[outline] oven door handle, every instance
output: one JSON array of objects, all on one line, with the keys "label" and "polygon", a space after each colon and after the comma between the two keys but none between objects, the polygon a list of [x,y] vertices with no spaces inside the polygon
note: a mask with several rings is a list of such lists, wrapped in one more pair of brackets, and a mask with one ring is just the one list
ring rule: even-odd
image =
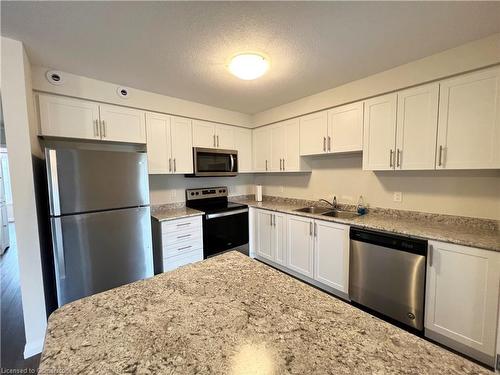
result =
[{"label": "oven door handle", "polygon": [[204,217],[208,220],[216,218],[222,217],[239,214],[242,213],[246,213],[248,212],[248,208],[243,208],[245,209],[241,209],[224,212],[211,214],[208,214]]}]

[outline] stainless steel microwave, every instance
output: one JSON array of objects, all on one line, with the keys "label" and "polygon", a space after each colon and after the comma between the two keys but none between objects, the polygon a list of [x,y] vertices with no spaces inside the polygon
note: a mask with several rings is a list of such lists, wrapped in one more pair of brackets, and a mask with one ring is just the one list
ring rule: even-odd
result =
[{"label": "stainless steel microwave", "polygon": [[238,171],[238,152],[235,150],[229,150],[194,147],[193,150],[193,174],[188,176],[197,177],[231,176],[236,176]]}]

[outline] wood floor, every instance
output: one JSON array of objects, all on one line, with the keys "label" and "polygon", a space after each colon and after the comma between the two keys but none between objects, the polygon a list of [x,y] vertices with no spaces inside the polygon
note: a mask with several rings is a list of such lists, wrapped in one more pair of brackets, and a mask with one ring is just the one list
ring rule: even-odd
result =
[{"label": "wood floor", "polygon": [[[13,369],[24,369],[28,374],[30,369],[36,370],[38,367],[40,356],[34,356],[25,360],[23,357],[23,353],[25,342],[25,338],[20,287],[19,280],[19,273],[17,255],[17,247],[15,243],[14,224],[9,224],[10,247],[1,257],[0,263],[1,283],[1,313],[0,317],[1,325],[1,330],[0,349],[1,357],[0,361],[1,373],[9,373],[8,370]],[[17,373],[26,373],[24,372],[14,372]]]}]

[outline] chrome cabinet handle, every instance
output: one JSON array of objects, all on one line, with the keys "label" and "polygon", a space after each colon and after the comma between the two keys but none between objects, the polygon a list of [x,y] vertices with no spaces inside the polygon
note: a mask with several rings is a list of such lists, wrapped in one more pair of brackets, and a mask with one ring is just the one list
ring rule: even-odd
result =
[{"label": "chrome cabinet handle", "polygon": [[285,171],[285,160],[283,157],[283,171]]},{"label": "chrome cabinet handle", "polygon": [[217,147],[219,147],[219,135],[217,135]]},{"label": "chrome cabinet handle", "polygon": [[323,137],[323,151],[326,152],[326,137]]},{"label": "chrome cabinet handle", "polygon": [[177,236],[177,239],[179,239],[191,237],[191,234],[187,234],[185,235]]},{"label": "chrome cabinet handle", "polygon": [[104,120],[102,120],[102,136],[104,139],[107,135],[106,132],[107,134],[106,128],[106,124]]},{"label": "chrome cabinet handle", "polygon": [[284,170],[283,169],[283,165],[282,167],[283,163],[283,159],[280,159],[280,171]]},{"label": "chrome cabinet handle", "polygon": [[329,153],[331,150],[331,138],[330,136],[326,137],[328,138],[328,144],[327,149]]},{"label": "chrome cabinet handle", "polygon": [[186,226],[191,224],[191,222],[189,222],[185,223],[177,224],[177,227],[182,226]]},{"label": "chrome cabinet handle", "polygon": [[276,221],[274,213],[272,216],[272,225],[275,226],[276,225]]},{"label": "chrome cabinet handle", "polygon": [[390,153],[390,166],[392,169],[393,165],[393,151],[391,148]]},{"label": "chrome cabinet handle", "polygon": [[169,158],[169,172],[173,171],[172,170],[172,160],[173,159]]},{"label": "chrome cabinet handle", "polygon": [[311,220],[310,224],[309,233],[311,237],[313,234],[313,223]]},{"label": "chrome cabinet handle", "polygon": [[265,163],[265,169],[267,172],[268,168],[268,161],[266,158]]},{"label": "chrome cabinet handle", "polygon": [[400,167],[400,154],[401,152],[399,148],[398,147],[396,154],[396,166],[399,167]]},{"label": "chrome cabinet handle", "polygon": [[216,147],[216,136],[214,133],[213,138],[213,146]]},{"label": "chrome cabinet handle", "polygon": [[95,137],[99,137],[99,126],[97,118],[95,121],[94,119],[94,135]]},{"label": "chrome cabinet handle", "polygon": [[176,171],[176,158],[174,158],[173,161],[173,167],[175,173]]},{"label": "chrome cabinet handle", "polygon": [[273,216],[274,215],[270,214],[270,226],[274,225],[273,224]]},{"label": "chrome cabinet handle", "polygon": [[188,249],[192,247],[192,245],[188,245],[190,246],[186,246],[176,249],[179,251]]},{"label": "chrome cabinet handle", "polygon": [[443,146],[441,145],[440,144],[439,149],[438,165],[438,166],[442,166],[442,158]]}]

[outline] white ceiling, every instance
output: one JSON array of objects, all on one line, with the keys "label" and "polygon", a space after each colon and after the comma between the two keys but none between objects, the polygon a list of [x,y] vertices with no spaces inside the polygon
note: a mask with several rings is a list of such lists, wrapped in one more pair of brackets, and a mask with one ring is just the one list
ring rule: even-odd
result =
[{"label": "white ceiling", "polygon": [[[1,1],[1,35],[24,41],[32,63],[98,79],[246,113],[254,113],[364,77],[387,69],[500,31],[500,2],[195,2],[9,2]],[[263,77],[254,81],[242,81],[232,76],[225,67],[228,58],[235,53],[249,50],[266,53],[271,59],[271,70]]]}]

